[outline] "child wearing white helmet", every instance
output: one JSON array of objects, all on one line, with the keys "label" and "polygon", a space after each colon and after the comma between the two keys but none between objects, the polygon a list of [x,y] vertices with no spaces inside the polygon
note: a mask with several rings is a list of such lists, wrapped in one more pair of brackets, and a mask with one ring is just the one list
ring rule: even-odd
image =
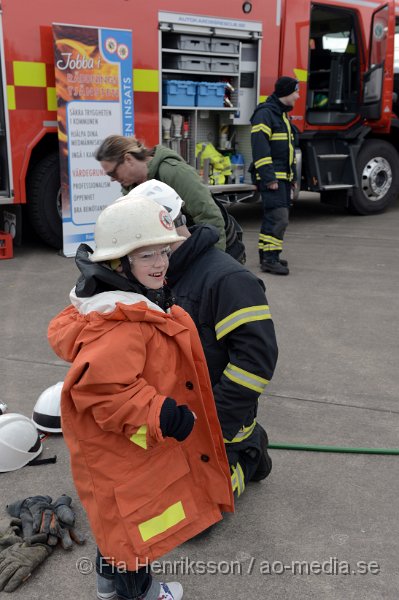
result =
[{"label": "child wearing white helmet", "polygon": [[136,195],[134,199],[126,197],[111,204],[100,214],[95,227],[95,251],[82,243],[75,259],[81,275],[70,295],[71,304],[50,322],[48,335],[50,343],[59,357],[73,363],[63,385],[61,404],[63,433],[71,455],[72,472],[77,490],[88,517],[98,548],[97,565],[97,595],[100,600],[144,598],[148,600],[179,600],[184,594],[179,583],[161,583],[153,580],[149,567],[150,563],[221,519],[223,511],[233,511],[233,499],[227,460],[202,347],[194,324],[186,312],[174,305],[173,297],[165,282],[171,245],[184,239],[176,233],[172,217],[166,209],[150,199]]}]

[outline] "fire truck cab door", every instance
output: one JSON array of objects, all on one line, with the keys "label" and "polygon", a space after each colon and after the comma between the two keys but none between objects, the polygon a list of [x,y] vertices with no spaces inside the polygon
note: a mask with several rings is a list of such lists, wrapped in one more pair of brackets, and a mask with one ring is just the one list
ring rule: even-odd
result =
[{"label": "fire truck cab door", "polygon": [[361,115],[369,121],[379,121],[378,125],[388,129],[390,124],[392,107],[393,73],[394,36],[395,28],[395,16],[393,3],[389,3],[375,10],[372,17],[369,44],[368,70],[363,75],[363,97],[360,109]]}]

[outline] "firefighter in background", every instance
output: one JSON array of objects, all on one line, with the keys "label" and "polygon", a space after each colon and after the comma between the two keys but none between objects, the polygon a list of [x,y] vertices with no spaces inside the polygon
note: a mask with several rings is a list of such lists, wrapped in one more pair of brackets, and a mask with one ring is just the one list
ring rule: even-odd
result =
[{"label": "firefighter in background", "polygon": [[250,169],[255,183],[261,193],[263,208],[263,219],[259,239],[259,253],[261,270],[268,273],[283,275],[287,275],[289,271],[287,261],[279,257],[283,247],[283,239],[289,220],[289,210],[292,195],[296,185],[296,172],[294,134],[287,113],[292,110],[299,96],[299,85],[296,79],[284,76],[276,81],[273,94],[264,102],[258,105],[251,118],[251,139],[253,162]]},{"label": "firefighter in background", "polygon": [[[49,340],[56,354],[72,364],[64,382],[61,405],[63,435],[70,452],[74,482],[88,517],[99,551],[97,559],[97,597],[102,600],[119,597],[124,599],[181,600],[183,593],[180,583],[164,584],[153,580],[148,564],[222,519],[222,510],[233,511],[233,501],[229,469],[202,347],[194,324],[186,312],[174,304],[170,290],[164,284],[171,244],[184,240],[176,231],[171,217],[163,207],[147,198],[139,197],[133,202],[124,197],[106,207],[99,216],[95,228],[96,251],[83,243],[78,249],[75,260],[82,274],[70,295],[71,304],[52,320],[49,326]],[[124,569],[114,569],[119,563]]]},{"label": "firefighter in background", "polygon": [[135,194],[145,196],[161,204],[168,210],[174,221],[178,233],[186,240],[173,245],[167,277],[170,286],[178,304],[190,314],[198,329],[208,366],[219,420],[222,430],[231,473],[233,491],[240,497],[249,481],[260,481],[268,476],[272,467],[272,461],[267,451],[268,439],[265,429],[257,422],[258,397],[264,393],[275,369],[278,352],[274,326],[265,292],[264,283],[230,256],[215,247],[218,237],[217,229],[208,225],[197,225],[188,229],[180,211],[182,202],[177,193],[168,186],[157,181],[148,181],[139,186],[127,196],[134,201]]},{"label": "firefighter in background", "polygon": [[217,245],[221,250],[226,250],[226,239],[224,219],[210,192],[194,168],[187,164],[182,157],[172,150],[160,144],[149,149],[140,141],[134,137],[126,137],[119,135],[112,135],[105,138],[96,151],[94,156],[108,176],[121,184],[123,194],[127,193],[139,184],[152,179],[157,179],[167,184],[176,190],[185,203],[184,211],[191,224],[198,223],[205,223],[214,225],[219,230],[220,236]]}]

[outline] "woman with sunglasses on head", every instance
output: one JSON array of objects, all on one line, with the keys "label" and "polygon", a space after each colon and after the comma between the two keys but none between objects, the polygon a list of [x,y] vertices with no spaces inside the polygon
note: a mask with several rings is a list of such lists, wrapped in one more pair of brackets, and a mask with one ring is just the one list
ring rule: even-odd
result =
[{"label": "woman with sunglasses on head", "polygon": [[75,259],[81,275],[70,295],[71,304],[52,320],[49,326],[49,341],[57,355],[72,364],[64,383],[61,402],[62,430],[70,452],[73,478],[97,544],[97,597],[101,600],[117,598],[124,600],[181,600],[183,593],[180,583],[160,583],[151,577],[150,563],[221,519],[222,511],[233,511],[233,503],[229,469],[202,348],[194,323],[186,312],[176,306],[165,281],[171,245],[184,239],[177,235],[172,218],[162,206],[147,198],[136,197],[134,203],[128,198],[122,198],[105,208],[98,218],[95,229],[96,250],[82,243]]},{"label": "woman with sunglasses on head", "polygon": [[104,140],[97,149],[94,156],[108,176],[121,184],[124,195],[132,190],[135,186],[151,179],[156,179],[165,183],[174,189],[184,201],[184,211],[188,219],[188,225],[201,224],[209,224],[214,226],[218,229],[220,236],[216,246],[222,250],[226,249],[225,221],[208,188],[202,181],[196,170],[186,163],[182,157],[170,149],[160,144],[150,149],[146,148],[144,144],[135,137],[126,137],[119,135],[111,135]]}]

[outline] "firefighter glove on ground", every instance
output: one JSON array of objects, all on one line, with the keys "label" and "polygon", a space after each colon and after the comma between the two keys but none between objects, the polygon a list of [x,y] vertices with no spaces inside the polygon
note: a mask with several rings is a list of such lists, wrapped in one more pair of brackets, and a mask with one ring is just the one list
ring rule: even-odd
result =
[{"label": "firefighter glove on ground", "polygon": [[78,544],[82,544],[85,542],[85,538],[79,533],[78,533],[74,527],[75,521],[75,514],[71,507],[72,499],[66,495],[62,495],[51,505],[54,510],[54,516],[56,529],[55,540],[51,537],[48,542],[51,545],[55,545],[59,538],[64,549],[71,549],[74,541]]},{"label": "firefighter glove on ground", "polygon": [[191,432],[193,428],[195,419],[193,414],[186,405],[177,406],[176,402],[174,399],[167,397],[162,406],[160,414],[160,428],[164,437],[172,437],[179,441],[185,440]]},{"label": "firefighter glove on ground", "polygon": [[23,538],[35,542],[45,542],[51,546],[55,546],[60,541],[63,549],[71,549],[73,544],[72,540],[79,544],[85,543],[83,536],[74,530],[75,514],[71,508],[72,498],[66,495],[61,495],[53,504],[51,496],[33,496],[9,505],[8,512],[13,516],[20,516],[22,522]]},{"label": "firefighter glove on ground", "polygon": [[22,541],[21,520],[16,518],[8,519],[10,518],[2,518],[0,521],[0,551],[7,547],[16,543]]},{"label": "firefighter glove on ground", "polygon": [[14,517],[20,518],[22,522],[22,530],[24,539],[30,539],[34,533],[44,533],[45,528],[42,524],[42,521],[50,522],[51,514],[50,516],[52,498],[49,496],[33,496],[13,503],[7,506],[8,513]]},{"label": "firefighter glove on ground", "polygon": [[27,542],[19,542],[7,548],[0,553],[0,591],[11,592],[18,588],[31,574],[37,566],[41,564],[51,553],[51,548],[45,544],[39,544],[31,545]]}]

